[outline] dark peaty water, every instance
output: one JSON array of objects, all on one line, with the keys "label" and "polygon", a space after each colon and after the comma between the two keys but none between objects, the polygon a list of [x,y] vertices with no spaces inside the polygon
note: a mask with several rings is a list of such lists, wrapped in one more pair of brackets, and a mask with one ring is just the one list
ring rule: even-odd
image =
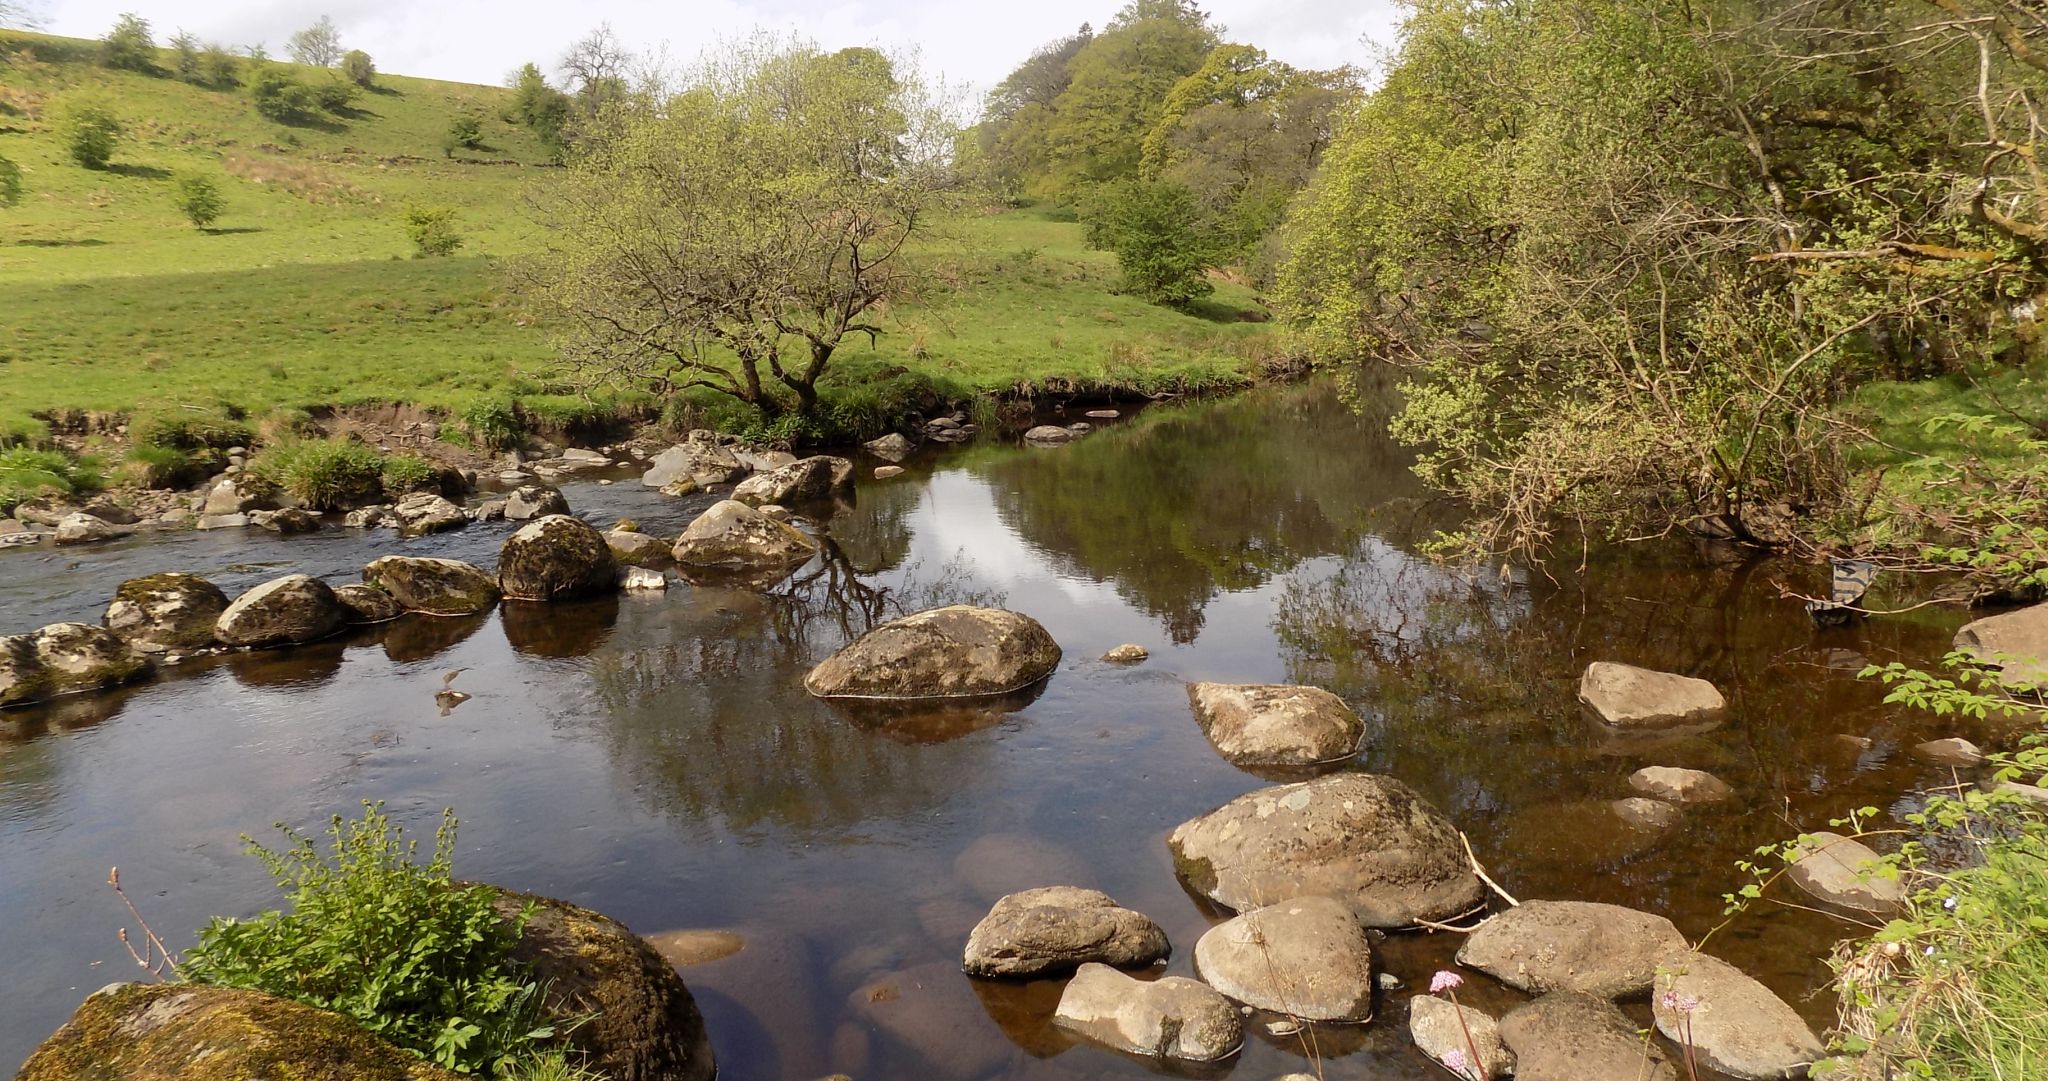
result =
[{"label": "dark peaty water", "polygon": [[[1173,825],[1265,783],[1220,761],[1191,720],[1182,685],[1192,679],[1314,682],[1348,698],[1372,725],[1359,766],[1406,779],[1463,827],[1494,876],[1518,897],[1605,900],[1665,913],[1695,939],[1716,927],[1747,851],[1865,804],[1896,808],[1940,775],[1901,749],[1953,730],[1881,704],[1881,691],[1853,677],[1865,659],[1932,663],[1959,617],[1927,614],[1819,635],[1777,585],[1818,588],[1818,568],[1719,561],[1682,544],[1596,556],[1588,570],[1469,578],[1430,565],[1415,547],[1440,521],[1374,417],[1349,413],[1326,385],[1306,385],[1142,413],[1061,449],[972,446],[871,483],[831,523],[835,556],[767,594],[689,588],[574,605],[509,607],[479,620],[410,619],[343,640],[189,666],[134,689],[6,713],[0,738],[0,1062],[20,1062],[93,988],[137,975],[115,936],[125,913],[103,882],[112,864],[155,927],[181,946],[211,913],[250,914],[275,900],[237,838],[279,820],[308,828],[375,798],[424,836],[443,806],[461,814],[460,874],[589,904],[646,933],[724,927],[745,936],[742,953],[684,971],[706,1013],[725,1079],[1053,1079],[1148,1075],[1147,1066],[1065,1040],[1048,1025],[1060,984],[976,985],[957,972],[965,932],[1000,893],[1054,882],[1096,885],[1163,924],[1177,948],[1170,972],[1187,975],[1194,939],[1219,917],[1176,883],[1163,840]],[[1064,664],[1036,700],[1007,715],[961,711],[886,725],[809,700],[799,685],[806,668],[879,618],[957,600],[1007,605],[1040,618],[1067,650]],[[363,562],[395,549],[491,562],[506,526],[408,542],[335,530],[304,538],[197,533],[97,550],[0,552],[0,628],[93,618],[120,579],[168,568],[206,573],[231,591],[293,568],[351,580]],[[1707,735],[1618,743],[1581,718],[1573,696],[1578,672],[1594,659],[1622,660],[1712,678],[1731,699],[1731,721]],[[1765,905],[1716,933],[1709,948],[1759,976],[1822,1027],[1833,1010],[1821,957],[1852,925],[1809,912]],[[1740,797],[1660,835],[1632,831],[1605,807],[1647,763],[1707,768],[1734,784]],[[1407,1046],[1398,991],[1372,1026],[1317,1035],[1329,1078],[1427,1078],[1432,1068]],[[632,484],[569,486],[571,505],[600,525],[626,514],[671,534],[709,500],[670,501]],[[1223,1074],[1259,1081],[1309,1066],[1299,1039],[1256,1036]],[[1415,987],[1450,956],[1454,937],[1411,935],[1387,941],[1382,966]],[[1150,647],[1152,661],[1124,669],[1094,659],[1126,640]],[[442,717],[433,694],[455,668],[472,700]],[[1470,998],[1504,1009],[1515,997],[1472,980]]]}]

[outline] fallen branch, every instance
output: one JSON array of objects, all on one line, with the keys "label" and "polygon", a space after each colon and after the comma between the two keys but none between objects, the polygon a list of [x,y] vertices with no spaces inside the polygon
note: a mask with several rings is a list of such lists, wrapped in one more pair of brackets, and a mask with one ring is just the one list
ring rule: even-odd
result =
[{"label": "fallen branch", "polygon": [[1459,830],[1459,836],[1465,852],[1472,868],[1481,881],[1512,906],[1519,906],[1520,902],[1490,877],[1477,859],[1469,840],[1463,832]]}]

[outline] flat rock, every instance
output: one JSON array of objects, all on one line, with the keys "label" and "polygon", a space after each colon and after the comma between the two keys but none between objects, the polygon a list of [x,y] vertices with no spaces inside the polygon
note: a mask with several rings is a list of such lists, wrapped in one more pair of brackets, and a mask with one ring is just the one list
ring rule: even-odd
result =
[{"label": "flat rock", "polygon": [[816,697],[896,700],[995,696],[1026,688],[1050,675],[1062,657],[1060,647],[1037,621],[1019,613],[998,609],[956,605],[920,612],[879,625],[813,668],[804,681],[808,691]]},{"label": "flat rock", "polygon": [[253,525],[281,535],[298,535],[317,531],[322,525],[318,515],[300,508],[284,508],[272,511],[252,511],[248,516]]},{"label": "flat rock", "polygon": [[244,592],[225,608],[215,623],[215,636],[226,645],[249,647],[277,646],[312,641],[334,634],[346,624],[346,612],[331,587],[319,579],[297,573],[273,579]]},{"label": "flat rock", "polygon": [[456,560],[426,557],[386,556],[371,562],[361,571],[364,583],[387,592],[408,612],[439,616],[468,616],[486,611],[499,599],[500,593],[495,577],[477,566]]},{"label": "flat rock", "polygon": [[1139,981],[1107,965],[1083,964],[1063,992],[1053,1020],[1057,1026],[1093,1042],[1123,1052],[1171,1061],[1216,1062],[1235,1054],[1244,1040],[1238,1011],[1218,992],[1197,980],[1171,976],[1150,982]]},{"label": "flat rock", "polygon": [[1749,1081],[1773,1081],[1806,1076],[1808,1065],[1822,1057],[1826,1049],[1794,1009],[1760,983],[1724,961],[1686,949],[1664,958],[1652,1002],[1656,1027],[1668,1040],[1690,1045],[1703,1066]]},{"label": "flat rock", "polygon": [[723,500],[713,505],[691,522],[671,548],[672,559],[685,566],[730,570],[757,570],[776,567],[794,567],[815,555],[821,547],[816,540],[784,523],[773,520],[747,504],[734,500]]},{"label": "flat rock", "polygon": [[727,930],[683,930],[644,936],[646,940],[664,959],[677,968],[685,968],[717,961],[741,952],[747,943],[742,935]]},{"label": "flat rock", "polygon": [[[1505,1044],[1496,1020],[1486,1013],[1431,995],[1417,995],[1409,1000],[1409,1033],[1418,1049],[1456,1076],[1476,1081],[1507,1076],[1516,1071],[1515,1055]],[[1463,1062],[1463,1068],[1452,1068],[1453,1062]],[[1479,1057],[1477,1062],[1471,1061],[1475,1049]]]},{"label": "flat rock", "polygon": [[396,619],[403,614],[403,609],[394,597],[380,589],[366,585],[351,583],[334,588],[335,595],[347,612],[347,622],[351,625],[366,625],[386,622]]},{"label": "flat rock", "polygon": [[1455,827],[1410,787],[1392,778],[1359,772],[1344,772],[1309,781],[1257,790],[1177,827],[1167,839],[1183,881],[1195,891],[1239,912],[1302,896],[1329,895],[1346,903],[1368,927],[1408,927],[1419,919],[1442,921],[1469,912],[1485,902],[1484,889],[1469,865]]},{"label": "flat rock", "polygon": [[639,567],[628,566],[620,569],[618,573],[618,587],[626,591],[645,592],[667,591],[668,587],[668,579],[662,572]]},{"label": "flat rock", "polygon": [[1048,425],[1041,425],[1028,429],[1023,437],[1026,444],[1045,446],[1053,446],[1067,443],[1076,438],[1076,434],[1063,427]]},{"label": "flat rock", "polygon": [[1319,688],[1287,685],[1228,684],[1203,682],[1190,685],[1188,693],[1196,720],[1221,755],[1233,764],[1247,766],[1304,766],[1341,760],[1355,754],[1364,735],[1364,723],[1339,697]]},{"label": "flat rock", "polygon": [[1637,796],[1614,800],[1611,805],[1617,816],[1634,828],[1648,832],[1661,832],[1677,824],[1683,816],[1678,807],[1662,800]]},{"label": "flat rock", "polygon": [[1085,415],[1089,418],[1098,420],[1117,419],[1120,415],[1119,411],[1114,409],[1098,409],[1086,411]]},{"label": "flat rock", "polygon": [[1709,681],[1612,662],[1595,662],[1587,667],[1579,689],[1579,699],[1608,724],[1620,726],[1665,726],[1698,724],[1718,720],[1726,711],[1726,700]]},{"label": "flat rock", "polygon": [[1648,796],[1676,803],[1700,803],[1726,800],[1734,794],[1734,789],[1724,781],[1705,771],[1682,768],[1653,766],[1637,770],[1629,779],[1632,788]]},{"label": "flat rock", "polygon": [[850,488],[854,468],[849,460],[828,456],[814,456],[747,478],[735,487],[732,498],[752,505],[811,502],[828,498],[835,492]]},{"label": "flat rock", "polygon": [[1958,737],[1949,737],[1920,743],[1914,746],[1913,752],[1917,757],[1940,764],[1959,767],[1972,767],[1982,764],[1983,754],[1980,748],[1969,740]]},{"label": "flat rock", "polygon": [[1879,854],[1859,841],[1830,831],[1806,833],[1788,854],[1792,859],[1787,872],[1792,882],[1815,897],[1840,908],[1877,915],[1892,915],[1904,911],[1908,894],[1895,869],[1886,868]]},{"label": "flat rock", "polygon": [[215,624],[229,602],[222,590],[204,578],[188,573],[173,572],[126,580],[118,588],[103,617],[102,624],[142,653],[160,653],[174,650],[185,651],[204,648],[215,643]]},{"label": "flat rock", "polygon": [[1999,670],[1999,684],[2011,690],[2033,690],[2048,686],[2048,602],[2017,610],[1976,620],[1959,629],[1954,639],[1954,649],[1973,656],[1980,664]]},{"label": "flat rock", "polygon": [[894,465],[886,465],[875,468],[872,473],[873,478],[879,480],[885,480],[901,475],[906,471],[903,467]]},{"label": "flat rock", "polygon": [[1329,897],[1301,897],[1241,914],[1206,931],[1196,944],[1194,960],[1200,977],[1228,997],[1251,1007],[1314,1022],[1364,1022],[1373,1016],[1373,954],[1369,938],[1348,905]]},{"label": "flat rock", "polygon": [[1149,917],[1122,907],[1100,891],[1068,886],[1047,886],[1002,897],[968,935],[962,968],[970,975],[984,977],[1031,977],[1069,973],[1084,963],[1100,963],[1118,967],[1146,966],[1166,958],[1170,948],[1166,935]]},{"label": "flat rock", "polygon": [[611,591],[618,587],[618,564],[604,535],[591,525],[567,514],[552,514],[529,521],[504,541],[498,558],[498,586],[505,598],[545,601],[570,599]]},{"label": "flat rock", "polygon": [[1112,648],[1102,656],[1102,660],[1109,663],[1129,665],[1143,662],[1149,658],[1149,652],[1144,646],[1132,643],[1126,643]]},{"label": "flat rock", "polygon": [[1568,990],[1611,1000],[1644,994],[1651,988],[1660,959],[1685,946],[1685,940],[1668,918],[1620,906],[1589,902],[1530,900],[1492,916],[1466,937],[1456,956],[1460,964],[1483,971],[1510,986],[1535,994]]},{"label": "flat rock", "polygon": [[1500,1034],[1516,1058],[1516,1075],[1529,1081],[1678,1081],[1678,1073],[1660,1046],[1639,1034],[1636,1024],[1606,999],[1570,992],[1551,992],[1508,1012],[1499,1022]]}]

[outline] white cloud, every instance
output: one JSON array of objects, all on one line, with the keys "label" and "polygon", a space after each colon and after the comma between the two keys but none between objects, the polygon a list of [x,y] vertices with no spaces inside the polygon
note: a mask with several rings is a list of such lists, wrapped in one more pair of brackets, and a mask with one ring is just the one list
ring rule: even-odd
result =
[{"label": "white cloud", "polygon": [[[572,5],[521,0],[421,3],[404,0],[59,0],[42,5],[50,33],[97,38],[122,11],[135,10],[155,26],[160,40],[180,29],[239,48],[260,42],[281,57],[286,37],[326,13],[335,20],[348,47],[365,49],[386,72],[495,84],[508,72],[530,59],[549,67],[569,43],[600,22],[609,21],[624,41],[647,51],[666,45],[670,56],[685,60],[709,45],[759,29],[801,33],[829,47],[856,45],[920,48],[927,68],[956,83],[986,88],[1042,44],[1090,22],[1099,27],[1113,15],[1120,0],[1047,0],[1019,5],[929,0],[699,0],[688,3],[612,0]],[[1369,62],[1374,52],[1361,38],[1389,42],[1396,17],[1396,0],[1212,0],[1208,7],[1234,40],[1255,44],[1289,64],[1320,68]]]}]

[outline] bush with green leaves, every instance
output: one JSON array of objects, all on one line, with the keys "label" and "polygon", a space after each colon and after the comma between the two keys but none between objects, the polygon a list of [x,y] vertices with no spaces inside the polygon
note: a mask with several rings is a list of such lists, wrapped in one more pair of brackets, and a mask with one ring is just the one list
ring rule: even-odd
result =
[{"label": "bush with green leaves", "polygon": [[129,421],[130,442],[140,445],[191,451],[198,450],[224,451],[233,447],[248,447],[255,437],[252,428],[237,416],[225,412],[197,409],[176,409],[137,415]]},{"label": "bush with green leaves", "polygon": [[202,46],[195,36],[181,29],[166,44],[173,54],[173,73],[181,80],[191,83],[204,83],[204,74],[202,60]]},{"label": "bush with green leaves", "polygon": [[207,175],[186,172],[177,176],[172,183],[172,197],[174,205],[197,229],[206,230],[218,219],[225,207],[225,202],[217,184]]},{"label": "bush with green leaves", "polygon": [[492,396],[474,399],[461,408],[459,418],[468,436],[477,446],[490,450],[500,450],[516,445],[524,434],[525,426],[516,401],[508,397]]},{"label": "bush with green leaves", "polygon": [[456,211],[449,206],[414,204],[406,206],[402,212],[403,224],[407,236],[414,246],[416,257],[437,257],[451,255],[463,245],[464,239],[456,228]]},{"label": "bush with green leaves", "polygon": [[76,163],[88,169],[105,169],[109,163],[123,133],[123,126],[109,105],[96,96],[74,96],[60,100],[52,110],[53,128],[67,155]]},{"label": "bush with green leaves", "polygon": [[21,171],[18,165],[11,160],[0,156],[0,207],[13,207],[19,204],[23,196],[24,189]]},{"label": "bush with green leaves", "polygon": [[149,23],[134,13],[125,13],[119,16],[115,25],[101,41],[101,63],[110,68],[148,73],[153,72],[156,49]]},{"label": "bush with green leaves", "polygon": [[450,123],[444,142],[444,151],[451,154],[456,148],[475,149],[482,145],[482,119],[475,114],[465,113],[455,117]]},{"label": "bush with green leaves", "polygon": [[416,454],[402,453],[389,456],[383,461],[380,471],[381,485],[387,496],[395,497],[402,494],[432,488],[436,479],[436,470],[433,464]]},{"label": "bush with green leaves", "polygon": [[306,508],[322,511],[344,509],[373,502],[382,494],[384,458],[375,448],[349,439],[287,441],[266,449],[251,462],[251,472],[288,492]]},{"label": "bush with green leaves", "polygon": [[340,63],[342,75],[353,84],[364,89],[374,88],[377,69],[372,58],[367,52],[360,49],[351,49],[342,56]]},{"label": "bush with green leaves", "polygon": [[67,495],[98,490],[102,483],[92,461],[75,459],[57,450],[41,450],[18,446],[0,450],[0,515],[9,514],[21,501],[41,495]]},{"label": "bush with green leaves", "polygon": [[509,920],[495,909],[492,888],[458,883],[451,877],[457,819],[444,812],[430,861],[420,863],[417,842],[408,842],[378,804],[366,802],[361,819],[332,818],[324,854],[313,838],[281,825],[286,844],[276,852],[249,840],[251,854],[262,862],[289,903],[290,912],[271,910],[247,920],[215,918],[181,963],[184,977],[196,983],[258,990],[347,1016],[379,1036],[457,1072],[502,1077],[535,1076],[535,1064],[553,1055],[546,1046],[559,1032],[543,1015],[543,988],[512,955],[531,909]]},{"label": "bush with green leaves", "polygon": [[209,43],[203,49],[200,56],[201,81],[203,85],[219,89],[231,88],[239,84],[240,60],[224,47],[216,43]]},{"label": "bush with green leaves", "polygon": [[345,113],[353,104],[359,93],[359,87],[352,82],[339,78],[329,78],[312,83],[313,98],[323,110],[332,113]]},{"label": "bush with green leaves", "polygon": [[1125,291],[1155,303],[1181,308],[1214,290],[1205,273],[1217,254],[1201,209],[1191,191],[1181,185],[1154,181],[1127,181],[1106,186],[1086,216],[1091,243],[1115,253],[1123,273]]},{"label": "bush with green leaves", "polygon": [[320,105],[315,89],[300,82],[281,67],[263,65],[250,80],[250,93],[258,113],[268,119],[285,124],[302,124],[314,119]]}]

